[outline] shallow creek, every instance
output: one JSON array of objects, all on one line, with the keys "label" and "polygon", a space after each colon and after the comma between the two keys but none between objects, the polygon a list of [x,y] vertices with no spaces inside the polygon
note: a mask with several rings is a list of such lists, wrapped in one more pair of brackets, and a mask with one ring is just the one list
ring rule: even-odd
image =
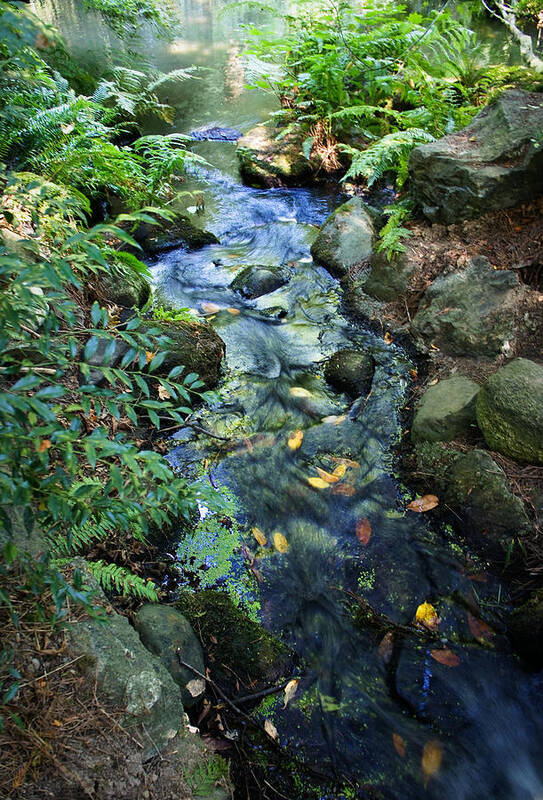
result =
[{"label": "shallow creek", "polygon": [[[543,719],[541,679],[520,670],[499,628],[493,637],[469,612],[497,621],[505,592],[455,541],[452,533],[432,528],[431,516],[405,511],[412,494],[408,494],[395,474],[403,408],[409,404],[411,362],[400,348],[353,324],[342,315],[339,283],[311,260],[309,249],[317,227],[343,198],[317,189],[256,189],[243,186],[237,173],[234,144],[214,141],[194,145],[212,166],[196,173],[183,188],[200,192],[206,201],[202,222],[221,242],[194,252],[171,250],[151,264],[156,289],[176,307],[202,309],[202,302],[220,307],[210,321],[226,344],[225,377],[216,402],[199,416],[203,426],[236,441],[218,458],[210,437],[193,435],[174,449],[170,459],[181,466],[210,456],[212,484],[231,488],[238,501],[240,526],[247,531],[246,544],[256,556],[261,583],[254,581],[252,600],[258,600],[263,625],[281,634],[303,663],[297,694],[285,709],[281,697],[262,711],[277,727],[280,741],[329,774],[349,778],[364,798],[364,787],[375,787],[383,798],[407,800],[426,797],[444,800],[532,800],[543,797]],[[186,2],[184,35],[171,45],[150,39],[147,53],[162,70],[197,62],[212,67],[177,98],[183,132],[204,126],[234,126],[246,131],[274,106],[267,96],[244,92],[238,42],[212,3]],[[345,606],[346,592],[353,592],[396,623],[409,627],[420,604],[428,600],[439,610],[439,635],[434,641],[407,634],[390,653],[370,626],[355,625]],[[353,401],[331,389],[321,375],[325,358],[343,347],[372,353],[376,366],[370,396]],[[246,302],[228,286],[245,265],[282,265],[289,273],[288,284],[256,300]],[[307,481],[321,469],[331,472],[344,463],[345,475],[327,488],[316,488]],[[288,549],[259,548],[249,530],[256,525],[272,544],[275,531],[285,537]],[[459,658],[455,667],[438,662],[430,652],[448,647]],[[363,544],[356,535],[357,523],[365,518],[371,525],[371,537]],[[304,431],[300,448],[290,449],[287,439],[296,430]],[[83,42],[74,17],[69,24],[76,50]],[[245,570],[241,554],[233,570]]]}]

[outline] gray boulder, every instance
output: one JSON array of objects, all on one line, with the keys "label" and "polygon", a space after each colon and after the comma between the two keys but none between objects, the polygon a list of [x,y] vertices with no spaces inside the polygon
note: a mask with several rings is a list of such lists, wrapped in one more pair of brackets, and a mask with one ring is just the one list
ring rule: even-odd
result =
[{"label": "gray boulder", "polygon": [[315,261],[323,266],[335,277],[344,277],[350,268],[368,262],[372,255],[375,235],[374,221],[376,214],[358,197],[353,197],[334,211],[326,220],[322,226],[311,248],[311,254]]},{"label": "gray boulder", "polygon": [[444,352],[452,355],[483,356],[493,357],[506,350],[515,333],[515,317],[517,305],[524,292],[515,273],[507,270],[494,270],[485,257],[471,258],[466,270],[439,276],[426,291],[411,324],[411,330],[415,337],[420,337],[427,344],[435,344]]},{"label": "gray boulder", "polygon": [[395,254],[389,262],[384,252],[377,252],[371,258],[371,271],[363,285],[364,292],[376,299],[391,302],[403,296],[407,291],[409,284],[409,280],[416,268],[415,264],[411,261],[408,250],[403,253]]},{"label": "gray boulder", "polygon": [[367,394],[371,387],[374,370],[374,363],[371,355],[357,350],[346,349],[337,352],[328,359],[324,368],[324,376],[327,382],[339,391],[344,392],[352,397],[357,397]]},{"label": "gray boulder", "polygon": [[530,360],[519,358],[508,363],[488,379],[482,389],[477,402],[477,419],[486,441],[490,448],[518,460],[533,463],[543,463],[543,367]]},{"label": "gray boulder", "polygon": [[479,385],[464,376],[454,376],[440,381],[435,385],[429,387],[423,395],[414,418],[411,433],[412,441],[449,441],[467,432],[472,425],[476,424],[476,399],[480,389]]},{"label": "gray boulder", "polygon": [[462,219],[473,218],[491,210],[507,208],[532,198],[543,191],[543,95],[514,89],[504,92],[477,115],[468,127],[438,140],[415,148],[410,155],[409,168],[412,193],[428,218],[434,221],[439,220],[449,224]]},{"label": "gray boulder", "polygon": [[198,677],[195,673],[180,665],[178,654],[184,662],[189,664],[201,673],[205,670],[202,648],[187,619],[176,609],[168,606],[153,604],[144,604],[137,613],[134,624],[142,642],[149,651],[158,657],[181,690],[181,699],[185,707],[191,707],[202,697],[205,690],[205,680]]},{"label": "gray boulder", "polygon": [[302,130],[292,130],[278,139],[281,130],[268,122],[255,127],[237,141],[237,151],[242,177],[248,184],[267,187],[286,185],[304,185],[311,179],[312,171],[310,162],[303,153],[302,144],[304,136]]},{"label": "gray boulder", "polygon": [[239,273],[229,287],[243,296],[249,299],[253,299],[272,292],[279,288],[288,282],[288,275],[286,271],[277,268],[264,266],[248,266]]},{"label": "gray boulder", "polygon": [[197,249],[209,244],[219,243],[217,237],[210,232],[197,227],[185,215],[178,215],[172,220],[159,220],[154,226],[147,223],[141,223],[134,234],[135,239],[146,253],[154,254],[177,247],[184,246],[190,249]]}]

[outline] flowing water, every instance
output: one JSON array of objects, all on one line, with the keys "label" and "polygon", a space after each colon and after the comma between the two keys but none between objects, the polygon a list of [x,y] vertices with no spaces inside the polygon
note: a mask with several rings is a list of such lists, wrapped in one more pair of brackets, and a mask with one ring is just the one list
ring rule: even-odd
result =
[{"label": "flowing water", "polygon": [[[201,424],[231,440],[219,451],[208,437],[193,434],[170,455],[179,466],[210,457],[212,486],[228,486],[236,496],[242,530],[257,526],[271,542],[278,531],[280,549],[257,545],[249,532],[232,570],[240,572],[250,547],[260,582],[253,581],[250,598],[258,602],[263,624],[280,634],[299,657],[302,667],[297,694],[285,709],[281,700],[268,702],[263,713],[274,721],[281,741],[332,776],[347,777],[355,787],[353,796],[367,797],[365,786],[379,790],[379,797],[404,800],[429,797],[444,800],[534,800],[543,798],[543,718],[541,677],[524,674],[511,654],[499,624],[506,592],[457,544],[451,531],[432,528],[427,516],[405,511],[411,496],[394,473],[402,430],[402,410],[409,401],[412,362],[401,348],[353,324],[342,314],[339,284],[310,258],[310,246],[318,227],[342,197],[317,189],[254,189],[240,184],[233,144],[213,141],[195,145],[211,164],[194,175],[183,188],[203,194],[206,206],[202,221],[221,241],[196,252],[171,250],[151,265],[157,291],[178,308],[217,308],[210,322],[226,343],[225,377],[217,400],[201,416]],[[197,61],[209,68],[178,97],[178,130],[187,131],[204,126],[233,126],[244,131],[274,108],[269,96],[243,91],[243,72],[235,30],[237,22],[217,14],[214,3],[185,2],[185,35],[172,44],[149,40],[146,55],[164,70]],[[439,611],[439,640],[407,634],[390,650],[370,624],[355,623],[345,604],[349,591],[398,624],[409,627],[419,604],[429,600]],[[353,401],[331,389],[323,378],[323,360],[343,347],[371,353],[376,365],[370,396]],[[245,265],[283,266],[290,278],[284,286],[253,301],[245,301],[228,286]],[[319,468],[331,473],[343,464],[346,473],[325,489],[309,484]],[[498,628],[491,641],[473,618],[477,609]],[[447,647],[459,658],[455,666],[439,663],[430,652]],[[85,23],[74,19],[67,25],[76,49]],[[357,523],[366,519],[372,532],[363,542],[356,537]],[[290,449],[287,440],[294,431],[304,431],[300,448]]]}]

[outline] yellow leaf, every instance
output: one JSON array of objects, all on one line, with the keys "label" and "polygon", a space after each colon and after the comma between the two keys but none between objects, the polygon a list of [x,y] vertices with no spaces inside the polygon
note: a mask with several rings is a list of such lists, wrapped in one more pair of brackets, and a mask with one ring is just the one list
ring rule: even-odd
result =
[{"label": "yellow leaf", "polygon": [[276,728],[272,722],[267,718],[264,722],[264,730],[272,739],[276,740],[278,737],[278,733]]},{"label": "yellow leaf", "polygon": [[284,535],[279,532],[275,532],[273,535],[273,543],[276,550],[281,553],[286,553],[289,547],[288,542]]},{"label": "yellow leaf", "polygon": [[160,400],[166,400],[171,399],[171,395],[165,387],[159,384],[158,389],[158,396]]},{"label": "yellow leaf", "polygon": [[428,602],[424,602],[417,607],[415,618],[415,622],[418,624],[423,626],[432,631],[437,631],[440,620],[434,606]]},{"label": "yellow leaf", "polygon": [[288,682],[284,690],[284,703],[283,708],[287,708],[286,707],[288,703],[296,693],[298,684],[298,679],[293,679]]},{"label": "yellow leaf", "polygon": [[312,396],[310,392],[306,389],[302,387],[291,387],[289,391],[290,395],[294,397],[301,398],[308,398]]},{"label": "yellow leaf", "polygon": [[157,354],[155,352],[147,351],[146,352],[146,360],[147,364],[149,364],[155,356]]},{"label": "yellow leaf", "polygon": [[341,463],[333,470],[333,475],[340,479],[344,476],[346,472],[347,466],[345,463]]},{"label": "yellow leaf", "polygon": [[440,771],[443,755],[443,745],[437,740],[429,740],[424,747],[422,757],[422,770],[424,781],[424,787],[426,788],[430,779]]},{"label": "yellow leaf", "polygon": [[57,719],[53,719],[52,724],[57,727],[62,727],[63,723]]},{"label": "yellow leaf", "polygon": [[310,485],[314,488],[321,489],[326,489],[330,488],[330,484],[326,481],[319,477],[310,477],[306,479]]},{"label": "yellow leaf", "polygon": [[229,313],[233,315],[240,315],[240,313],[241,313],[239,309],[232,307],[227,307],[226,310]]},{"label": "yellow leaf", "polygon": [[267,539],[265,535],[259,528],[255,526],[251,530],[254,537],[260,546],[264,547],[267,543]]},{"label": "yellow leaf", "polygon": [[203,311],[207,313],[215,313],[221,311],[221,306],[215,303],[205,301],[200,304]]},{"label": "yellow leaf", "polygon": [[321,419],[321,422],[327,424],[333,424],[337,425],[341,423],[347,419],[346,415],[341,415],[339,416],[335,415],[331,415]]},{"label": "yellow leaf", "polygon": [[302,430],[297,430],[289,436],[288,441],[288,447],[292,450],[298,449],[301,445],[303,440],[304,434]]},{"label": "yellow leaf", "polygon": [[429,494],[421,497],[417,498],[407,505],[407,509],[419,513],[423,513],[432,509],[439,505],[439,500],[437,496]]},{"label": "yellow leaf", "polygon": [[339,479],[339,476],[328,472],[318,467],[316,469],[320,477],[327,483],[337,483]]},{"label": "yellow leaf", "polygon": [[45,439],[40,442],[38,449],[39,452],[42,453],[51,448],[52,445],[50,440],[46,439]]}]

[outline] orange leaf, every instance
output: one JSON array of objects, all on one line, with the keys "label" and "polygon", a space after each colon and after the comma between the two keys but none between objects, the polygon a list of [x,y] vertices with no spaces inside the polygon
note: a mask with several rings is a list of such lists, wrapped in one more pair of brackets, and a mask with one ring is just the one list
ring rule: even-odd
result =
[{"label": "orange leaf", "polygon": [[316,467],[317,472],[320,477],[327,483],[331,484],[332,483],[337,483],[339,480],[339,476],[335,474],[332,474],[318,467]]},{"label": "orange leaf", "polygon": [[443,745],[437,740],[429,740],[424,747],[422,757],[422,769],[424,781],[424,787],[426,788],[431,777],[437,774],[440,770],[443,756]]},{"label": "orange leaf", "polygon": [[227,307],[226,310],[229,313],[233,315],[240,315],[240,313],[241,313],[239,309],[232,307]]},{"label": "orange leaf", "polygon": [[394,341],[394,340],[390,332],[386,332],[384,336],[384,339],[385,343],[390,344]]},{"label": "orange leaf", "polygon": [[345,483],[335,485],[332,489],[332,493],[335,494],[347,496],[353,496],[356,492],[355,487],[349,484]]},{"label": "orange leaf", "polygon": [[468,625],[471,632],[475,639],[476,639],[481,643],[490,643],[494,637],[495,633],[490,626],[478,618],[475,617],[468,613]]},{"label": "orange leaf", "polygon": [[430,510],[434,508],[439,505],[439,500],[437,496],[429,494],[421,497],[417,498],[407,505],[407,509],[418,513],[422,513]]},{"label": "orange leaf", "polygon": [[379,657],[380,657],[384,664],[389,664],[393,654],[394,646],[394,634],[391,630],[384,635],[384,636],[379,645],[378,650]]},{"label": "orange leaf", "polygon": [[[343,458],[331,456],[331,460],[337,464],[356,469],[356,468],[360,468],[360,463],[356,461],[352,460],[348,458]],[[333,471],[336,473],[336,470]]]},{"label": "orange leaf", "polygon": [[288,439],[288,447],[292,450],[298,449],[301,445],[303,440],[304,434],[302,430],[297,430],[290,435]]},{"label": "orange leaf", "polygon": [[371,524],[367,518],[363,518],[358,520],[356,524],[356,535],[359,541],[365,546],[369,543],[371,536]]},{"label": "orange leaf", "polygon": [[438,662],[449,667],[455,667],[460,664],[460,660],[458,656],[449,649],[445,648],[440,650],[431,650],[430,653],[433,658]]},{"label": "orange leaf", "polygon": [[46,439],[45,439],[41,441],[39,445],[38,450],[40,453],[44,452],[49,449],[52,445],[50,440]]},{"label": "orange leaf", "polygon": [[404,739],[397,733],[393,733],[393,744],[396,751],[400,757],[405,758],[406,752],[406,744]]},{"label": "orange leaf", "polygon": [[216,313],[220,311],[222,307],[217,304],[212,302],[207,302],[205,301],[200,304],[203,311],[207,313]]}]

